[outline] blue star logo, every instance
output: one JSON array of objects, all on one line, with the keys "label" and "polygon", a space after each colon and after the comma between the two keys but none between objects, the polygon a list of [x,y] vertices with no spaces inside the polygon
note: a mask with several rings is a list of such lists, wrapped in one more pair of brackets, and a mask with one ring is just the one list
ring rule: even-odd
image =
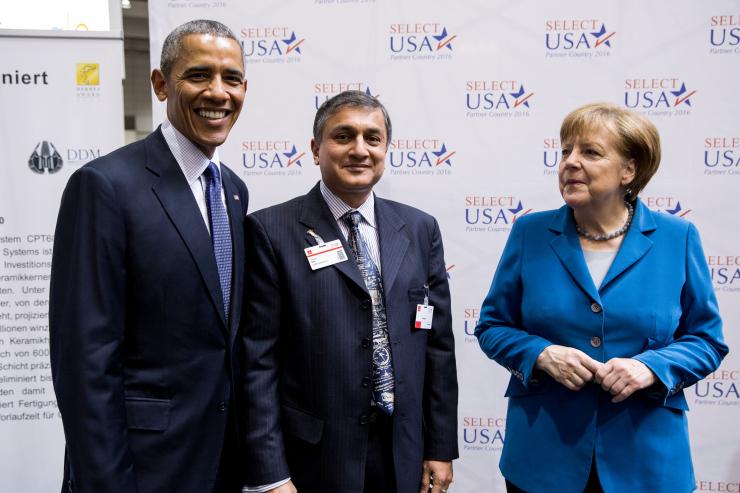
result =
[{"label": "blue star logo", "polygon": [[611,35],[608,36],[603,40],[598,39],[605,35],[607,31],[603,22],[601,28],[598,32],[591,32],[590,34],[596,38],[596,42],[595,47],[599,46],[601,44],[611,47],[610,41],[608,39]]},{"label": "blue star logo", "polygon": [[437,40],[438,42],[437,50],[442,49],[440,48],[445,47],[452,51],[452,46],[451,41],[456,36],[452,36],[452,37],[446,41],[445,40],[448,36],[447,30],[445,26],[442,31],[439,35],[433,35],[433,38]]},{"label": "blue star logo", "polygon": [[431,151],[437,158],[437,165],[444,163],[452,167],[451,159],[450,158],[456,153],[454,152],[447,154],[446,146],[443,142],[439,150],[440,151]]},{"label": "blue star logo", "polygon": [[674,209],[666,209],[666,212],[672,215],[675,215],[679,213],[682,209],[682,208],[679,201],[678,203],[677,201],[676,206]]},{"label": "blue star logo", "polygon": [[290,45],[293,43],[297,40],[297,37],[294,30],[293,32],[292,30],[290,38],[284,39],[282,39],[282,42],[286,44],[288,47],[287,53],[288,52],[295,50],[297,53],[301,53],[301,50],[299,46],[300,44],[304,40],[301,40],[296,44],[293,46]]},{"label": "blue star logo", "polygon": [[521,100],[518,99],[525,94],[525,90],[522,83],[519,89],[517,92],[508,93],[516,100],[514,106],[516,107],[522,104],[528,108],[530,107],[527,99],[533,94],[531,93]]},{"label": "blue star logo", "polygon": [[515,215],[516,214],[522,210],[523,210],[523,206],[521,201],[521,199],[516,207],[516,208],[511,209],[513,208],[508,209],[509,211],[510,212]]},{"label": "blue star logo", "polygon": [[695,91],[692,92],[682,97],[681,96],[687,92],[686,88],[685,83],[682,83],[680,89],[676,91],[670,91],[672,95],[673,95],[677,98],[674,106],[684,103],[691,107],[691,102],[689,98],[693,95]]},{"label": "blue star logo", "polygon": [[304,154],[305,153],[302,153],[294,159],[290,159],[298,153],[296,152],[298,152],[295,145],[293,145],[292,149],[288,152],[284,152],[283,155],[288,158],[288,161],[287,166],[289,166],[293,164],[297,164],[298,166],[302,166],[300,159]]}]

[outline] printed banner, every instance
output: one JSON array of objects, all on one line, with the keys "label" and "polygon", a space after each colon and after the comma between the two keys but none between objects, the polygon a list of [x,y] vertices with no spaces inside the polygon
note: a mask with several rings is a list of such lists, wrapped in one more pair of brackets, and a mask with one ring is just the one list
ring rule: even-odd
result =
[{"label": "printed banner", "polygon": [[51,381],[49,357],[48,308],[49,276],[56,218],[62,191],[71,173],[87,162],[123,145],[122,44],[121,40],[101,40],[56,38],[0,37],[2,64],[0,70],[0,160],[4,175],[0,185],[0,434],[0,490],[9,492],[46,493],[61,488],[64,441],[61,422]]}]

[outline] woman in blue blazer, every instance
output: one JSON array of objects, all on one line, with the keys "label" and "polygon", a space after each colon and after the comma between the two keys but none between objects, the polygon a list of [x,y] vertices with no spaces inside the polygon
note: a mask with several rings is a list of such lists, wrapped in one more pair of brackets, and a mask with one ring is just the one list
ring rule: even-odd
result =
[{"label": "woman in blue blazer", "polygon": [[669,214],[652,212],[636,197],[656,171],[660,160],[660,143],[656,127],[642,116],[611,104],[590,104],[571,112],[561,125],[562,159],[559,166],[559,188],[566,204],[561,209],[525,215],[514,224],[483,307],[475,333],[483,352],[513,373],[506,394],[509,398],[505,443],[500,464],[509,492],[623,492],[677,493],[695,490],[685,412],[688,407],[682,390],[715,370],[728,350],[721,333],[721,320],[698,233],[692,224]]}]

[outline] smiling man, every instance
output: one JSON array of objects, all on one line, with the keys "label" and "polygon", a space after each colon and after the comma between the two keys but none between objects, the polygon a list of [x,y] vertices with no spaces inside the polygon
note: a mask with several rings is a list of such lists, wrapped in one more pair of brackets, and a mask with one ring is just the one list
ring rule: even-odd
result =
[{"label": "smiling man", "polygon": [[245,398],[247,405],[247,485],[279,484],[276,493],[366,492],[371,493],[446,492],[452,477],[452,460],[457,458],[457,382],[448,285],[439,226],[433,217],[409,206],[374,196],[373,188],[383,174],[392,125],[380,101],[359,91],[346,91],[326,101],[316,113],[311,147],[316,164],[320,167],[321,181],[306,195],[248,216],[246,229],[247,253],[250,268],[246,275],[242,338],[245,357]]},{"label": "smiling man", "polygon": [[242,485],[234,381],[241,373],[235,342],[240,320],[244,265],[243,226],[248,200],[246,185],[219,160],[218,147],[225,141],[241,110],[246,90],[242,49],[233,33],[219,22],[198,20],[177,27],[164,41],[160,68],[152,72],[152,84],[157,98],[167,104],[167,120],[148,137],[87,164],[72,175],[63,196],[56,229],[50,296],[50,327],[52,375],[67,442],[63,492],[89,493],[237,493]]}]

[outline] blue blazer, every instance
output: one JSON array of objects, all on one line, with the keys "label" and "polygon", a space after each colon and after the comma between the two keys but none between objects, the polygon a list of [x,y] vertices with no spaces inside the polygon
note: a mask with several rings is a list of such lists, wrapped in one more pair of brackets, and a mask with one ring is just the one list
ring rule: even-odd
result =
[{"label": "blue blazer", "polygon": [[231,226],[234,261],[230,318],[225,316],[212,241],[187,181],[159,130],[140,141],[123,147],[80,168],[71,177],[63,195],[57,223],[51,274],[50,311],[50,336],[52,376],[66,437],[65,492],[152,493],[164,492],[201,493],[212,490],[216,478],[227,425],[227,411],[235,394],[233,383],[240,373],[235,343],[240,319],[244,265],[243,230],[249,196],[243,182],[227,168],[222,166],[222,179]]},{"label": "blue blazer", "polygon": [[[242,333],[245,362],[244,394],[247,401],[246,458],[247,485],[266,485],[290,476],[300,493],[359,492],[363,489],[368,439],[372,371],[371,330],[372,325],[371,300],[357,264],[351,259],[312,272],[303,250],[317,243],[309,229],[328,242],[339,238],[346,252],[351,252],[317,185],[306,195],[249,215],[246,224],[247,269]],[[439,228],[434,218],[412,207],[375,197],[375,205],[388,326],[396,383],[392,433],[397,492],[419,491],[423,459],[452,460],[458,457],[457,428],[457,380],[448,283]],[[424,300],[424,284],[429,285],[429,301],[434,307],[432,330],[414,330],[416,305]]]},{"label": "blue blazer", "polygon": [[[583,492],[594,456],[604,492],[689,492],[695,489],[685,412],[688,408],[683,390],[716,369],[728,350],[722,338],[720,315],[697,230],[692,224],[668,214],[652,212],[638,200],[631,226],[600,288],[594,285],[586,265],[570,208],[531,214],[520,218],[514,225],[482,309],[476,333],[483,352],[513,373],[506,394],[509,398],[505,442],[500,464],[504,477],[529,493],[554,492]],[[612,396],[593,383],[574,393],[533,367],[537,356],[550,344],[574,347],[603,363],[614,357],[632,357],[643,362],[655,373],[660,383],[634,394],[621,403],[611,404]]]}]

